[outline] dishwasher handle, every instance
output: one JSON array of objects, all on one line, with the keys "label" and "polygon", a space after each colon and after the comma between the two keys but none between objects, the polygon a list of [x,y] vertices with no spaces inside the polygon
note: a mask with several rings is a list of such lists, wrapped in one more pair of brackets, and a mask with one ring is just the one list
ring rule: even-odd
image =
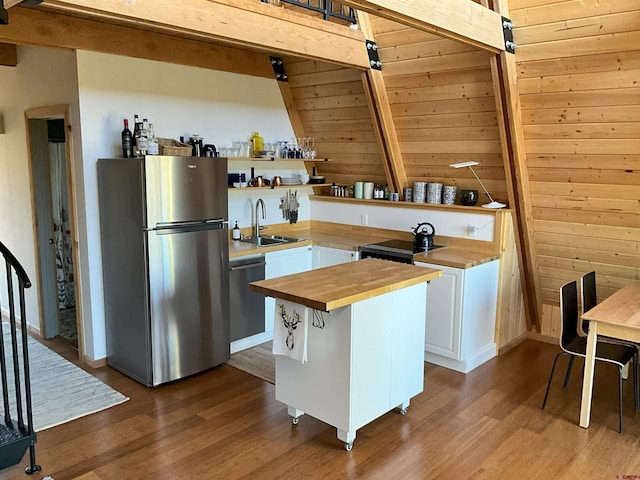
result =
[{"label": "dishwasher handle", "polygon": [[256,260],[249,263],[243,263],[236,265],[235,266],[232,262],[229,267],[231,271],[245,270],[246,269],[265,266],[266,264],[264,257],[259,259],[256,259]]}]

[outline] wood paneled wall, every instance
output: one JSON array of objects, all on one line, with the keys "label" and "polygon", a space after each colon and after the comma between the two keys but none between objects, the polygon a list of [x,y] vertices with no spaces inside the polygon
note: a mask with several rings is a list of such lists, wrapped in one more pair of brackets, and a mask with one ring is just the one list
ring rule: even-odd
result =
[{"label": "wood paneled wall", "polygon": [[543,334],[557,336],[557,316],[551,314],[558,303],[558,292],[561,285],[595,269],[597,275],[598,295],[601,300],[627,283],[640,283],[640,6],[636,0],[618,0],[611,2],[586,2],[538,0],[510,0],[510,8],[517,48],[515,58],[518,69],[518,87],[521,102],[541,288],[545,310],[552,318],[543,318]]},{"label": "wood paneled wall", "polygon": [[345,184],[352,184],[356,181],[372,181],[385,184],[385,173],[366,98],[360,71],[316,61],[287,58],[284,62],[286,72],[289,78],[289,86],[305,135],[314,138],[319,158],[329,158],[331,162],[318,164],[318,173],[326,176],[327,181]]},{"label": "wood paneled wall", "polygon": [[[481,189],[468,169],[451,169],[449,164],[473,160],[480,163],[475,169],[493,196],[506,202],[507,196],[490,65],[490,54],[458,42],[381,19],[372,17],[371,22],[383,66],[382,70],[391,107],[409,184],[418,181],[438,181],[464,188]],[[487,198],[481,193],[482,202]]]}]

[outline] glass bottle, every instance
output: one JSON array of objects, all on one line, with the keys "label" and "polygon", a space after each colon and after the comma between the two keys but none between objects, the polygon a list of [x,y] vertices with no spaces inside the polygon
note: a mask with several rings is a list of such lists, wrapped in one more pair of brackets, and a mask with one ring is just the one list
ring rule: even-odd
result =
[{"label": "glass bottle", "polygon": [[152,155],[159,155],[159,148],[157,140],[156,140],[154,131],[153,124],[149,123],[148,131],[147,150],[147,154]]},{"label": "glass bottle", "polygon": [[137,139],[140,134],[140,132],[142,128],[142,124],[139,119],[139,118],[138,114],[134,115],[134,121],[133,142],[133,153],[135,157],[139,156],[139,152],[137,146]]},{"label": "glass bottle", "polygon": [[148,119],[144,118],[140,129],[136,138],[136,146],[138,150],[138,156],[143,156],[147,154],[148,142]]},{"label": "glass bottle", "polygon": [[128,119],[124,118],[124,128],[121,134],[122,145],[123,157],[126,158],[130,158],[134,156],[133,147],[133,136],[128,124]]}]

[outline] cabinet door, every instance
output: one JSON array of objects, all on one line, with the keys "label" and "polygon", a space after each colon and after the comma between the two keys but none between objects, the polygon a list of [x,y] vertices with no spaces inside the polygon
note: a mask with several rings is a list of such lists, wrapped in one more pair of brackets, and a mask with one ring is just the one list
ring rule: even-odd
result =
[{"label": "cabinet door", "polygon": [[335,248],[319,246],[313,246],[313,268],[320,268],[345,263],[358,260],[358,253],[353,251],[346,250]]},{"label": "cabinet door", "polygon": [[429,282],[427,292],[427,300],[425,328],[425,351],[454,359],[459,361],[461,352],[461,321],[462,293],[464,274],[463,270],[443,266],[420,263],[415,265],[441,269],[444,275]]},{"label": "cabinet door", "polygon": [[[311,247],[307,246],[272,252],[265,253],[266,268],[265,269],[265,278],[269,279],[301,272],[311,270],[312,266],[312,254]],[[274,315],[275,309],[275,299],[266,296],[265,301],[265,331],[269,332],[273,330]]]}]

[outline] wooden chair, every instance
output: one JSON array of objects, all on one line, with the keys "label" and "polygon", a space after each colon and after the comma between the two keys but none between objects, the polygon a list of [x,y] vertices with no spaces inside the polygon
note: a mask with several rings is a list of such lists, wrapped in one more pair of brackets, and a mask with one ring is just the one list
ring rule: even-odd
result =
[{"label": "wooden chair", "polygon": [[[36,464],[35,453],[36,434],[33,425],[28,351],[27,346],[25,291],[31,284],[25,271],[18,261],[2,242],[0,242],[0,254],[4,259],[5,267],[9,317],[9,323],[0,322],[0,376],[4,414],[0,422],[0,469],[15,465],[21,461],[28,448],[30,453],[30,464],[25,470],[29,475],[41,470],[40,466]],[[18,330],[16,314],[18,310],[23,327]],[[14,390],[10,397],[8,387],[11,383]],[[18,302],[15,301],[14,294],[17,289]],[[5,343],[5,330],[9,330]],[[17,288],[14,289],[14,280],[17,280]]]},{"label": "wooden chair", "polygon": [[[555,356],[552,366],[541,409],[545,408],[558,357],[566,355],[570,357],[570,363],[563,387],[566,388],[572,362],[577,357],[585,358],[587,338],[578,335],[578,320],[577,281],[567,283],[561,289],[560,301],[561,313],[561,328],[560,345],[561,351]],[[632,359],[634,363],[634,398],[635,408],[637,412],[639,405],[638,378],[638,353],[636,348],[626,345],[597,342],[596,347],[596,360],[613,364],[618,367],[619,375],[619,432],[622,433],[622,397],[623,385],[622,368]]]},{"label": "wooden chair", "polygon": [[[582,313],[586,312],[597,305],[596,273],[593,271],[586,274],[581,277],[581,285]],[[578,334],[581,336],[587,336],[588,332],[589,324],[588,320],[583,320],[578,323]]]}]

